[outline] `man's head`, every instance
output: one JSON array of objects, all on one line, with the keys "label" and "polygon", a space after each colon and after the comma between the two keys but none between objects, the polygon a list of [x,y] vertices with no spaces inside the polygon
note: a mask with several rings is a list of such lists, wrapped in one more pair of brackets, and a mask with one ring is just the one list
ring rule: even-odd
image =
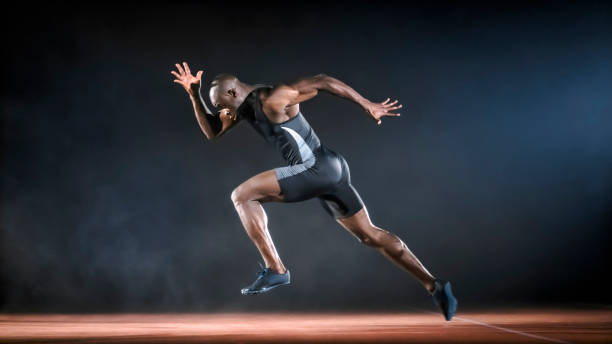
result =
[{"label": "man's head", "polygon": [[217,74],[210,85],[209,96],[211,103],[220,110],[227,109],[232,116],[235,116],[237,108],[242,104],[247,94],[245,94],[245,86],[238,78],[233,75],[225,73]]}]

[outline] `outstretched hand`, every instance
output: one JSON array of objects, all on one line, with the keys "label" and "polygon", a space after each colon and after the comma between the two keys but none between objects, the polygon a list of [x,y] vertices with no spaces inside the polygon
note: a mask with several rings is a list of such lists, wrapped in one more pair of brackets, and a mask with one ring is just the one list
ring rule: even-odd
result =
[{"label": "outstretched hand", "polygon": [[171,73],[177,78],[173,81],[183,86],[186,91],[192,96],[198,95],[200,90],[201,79],[203,72],[202,70],[198,71],[195,76],[192,75],[189,67],[187,63],[183,62],[184,70],[179,63],[175,63],[178,73],[172,69]]},{"label": "outstretched hand", "polygon": [[366,110],[373,120],[377,121],[377,124],[380,125],[381,123],[381,118],[385,116],[389,116],[393,117],[400,116],[400,114],[391,112],[392,111],[402,108],[402,104],[396,105],[399,101],[389,102],[391,98],[387,98],[384,102],[378,103],[370,102],[365,106]]}]

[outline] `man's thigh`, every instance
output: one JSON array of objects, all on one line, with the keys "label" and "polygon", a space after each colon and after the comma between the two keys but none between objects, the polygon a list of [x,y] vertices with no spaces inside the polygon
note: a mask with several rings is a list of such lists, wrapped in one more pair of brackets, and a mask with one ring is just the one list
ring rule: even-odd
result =
[{"label": "man's thigh", "polygon": [[283,201],[283,196],[274,170],[272,169],[260,173],[246,180],[237,187],[232,194],[232,197],[247,198],[250,200],[256,200],[262,202],[279,201]]},{"label": "man's thigh", "polygon": [[331,192],[321,195],[318,197],[325,210],[337,220],[350,218],[357,219],[357,217],[353,218],[356,214],[358,212],[365,209],[365,205],[356,189],[349,183],[341,183]]}]

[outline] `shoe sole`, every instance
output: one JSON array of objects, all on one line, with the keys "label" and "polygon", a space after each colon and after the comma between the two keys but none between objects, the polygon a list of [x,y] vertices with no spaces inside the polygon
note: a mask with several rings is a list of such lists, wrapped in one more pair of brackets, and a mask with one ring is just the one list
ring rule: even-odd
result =
[{"label": "shoe sole", "polygon": [[252,295],[261,294],[266,292],[272,289],[282,286],[291,284],[290,282],[286,282],[286,283],[279,284],[261,289],[252,291],[242,292],[243,295]]}]

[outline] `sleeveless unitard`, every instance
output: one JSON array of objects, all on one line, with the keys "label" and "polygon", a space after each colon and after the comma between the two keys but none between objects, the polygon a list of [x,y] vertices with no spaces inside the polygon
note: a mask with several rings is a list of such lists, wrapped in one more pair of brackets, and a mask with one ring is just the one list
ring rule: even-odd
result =
[{"label": "sleeveless unitard", "polygon": [[259,86],[249,93],[237,111],[238,118],[247,120],[254,129],[268,142],[275,146],[281,153],[288,166],[274,168],[285,202],[297,202],[317,197],[328,213],[336,218],[352,216],[364,206],[361,198],[351,183],[349,167],[344,157],[323,145],[316,134],[300,111],[296,116],[282,123],[275,123],[270,121],[263,111],[259,93],[266,88],[272,89],[270,85]]}]

